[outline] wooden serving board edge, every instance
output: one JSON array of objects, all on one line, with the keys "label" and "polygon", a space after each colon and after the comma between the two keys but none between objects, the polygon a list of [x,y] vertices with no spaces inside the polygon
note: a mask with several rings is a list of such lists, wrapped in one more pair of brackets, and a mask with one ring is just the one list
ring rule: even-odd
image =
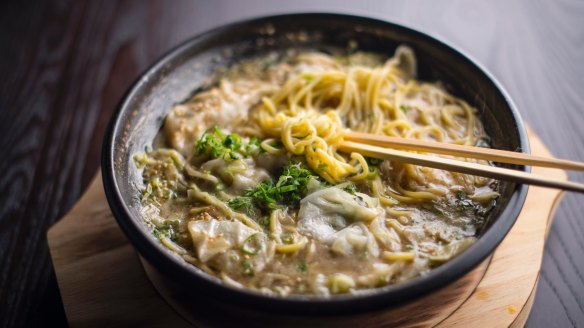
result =
[{"label": "wooden serving board edge", "polygon": [[[138,326],[155,327],[167,326],[182,327],[189,326],[158,294],[147,278],[134,250],[117,225],[109,209],[103,190],[99,172],[79,202],[60,221],[50,228],[47,235],[50,251],[68,320],[71,326],[101,327],[105,324],[110,327]],[[563,195],[561,191],[536,187],[530,187],[525,207],[513,229],[496,251],[482,280],[468,299],[453,313],[440,323],[437,327],[464,327],[480,325],[515,327],[524,325],[534,300],[543,254],[543,248],[553,214]],[[529,131],[532,153],[541,156],[552,156],[538,137]],[[532,172],[558,179],[567,180],[566,172],[545,168],[534,168]],[[515,268],[510,271],[503,268]]]}]

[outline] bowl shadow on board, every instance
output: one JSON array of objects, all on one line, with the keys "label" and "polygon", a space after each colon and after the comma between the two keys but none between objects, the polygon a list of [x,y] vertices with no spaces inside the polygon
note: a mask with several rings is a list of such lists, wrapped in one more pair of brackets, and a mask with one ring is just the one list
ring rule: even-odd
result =
[{"label": "bowl shadow on board", "polygon": [[[281,317],[291,316],[314,319],[321,316],[329,317],[362,318],[365,312],[373,322],[389,311],[395,311],[422,302],[415,315],[425,319],[421,309],[439,307],[444,309],[438,312],[453,311],[464,295],[468,295],[478,283],[486,266],[484,262],[506,235],[516,220],[523,205],[527,192],[527,185],[501,182],[499,203],[489,215],[476,243],[456,258],[425,275],[400,284],[379,288],[372,292],[355,295],[338,295],[328,299],[304,296],[270,297],[224,285],[216,278],[208,275],[166,249],[153,237],[139,215],[138,187],[142,185],[140,173],[132,164],[132,155],[150,144],[161,127],[166,114],[173,105],[187,100],[193,91],[208,86],[215,71],[243,59],[276,50],[291,48],[305,48],[326,51],[345,48],[355,41],[359,49],[391,56],[398,45],[404,44],[413,48],[418,61],[418,79],[429,81],[441,81],[449,92],[467,101],[477,109],[494,148],[528,152],[529,148],[527,136],[521,119],[511,100],[493,77],[467,56],[433,37],[402,26],[369,18],[332,14],[295,14],[260,18],[227,25],[207,32],[191,39],[171,51],[144,73],[125,95],[111,121],[105,137],[102,158],[102,170],[106,195],[113,213],[119,225],[140,254],[183,294],[193,297],[199,305],[214,303],[222,306],[245,309],[244,313]],[[446,289],[458,290],[462,288],[465,292],[444,298],[429,297]],[[527,167],[508,165],[511,167],[527,171]]]}]

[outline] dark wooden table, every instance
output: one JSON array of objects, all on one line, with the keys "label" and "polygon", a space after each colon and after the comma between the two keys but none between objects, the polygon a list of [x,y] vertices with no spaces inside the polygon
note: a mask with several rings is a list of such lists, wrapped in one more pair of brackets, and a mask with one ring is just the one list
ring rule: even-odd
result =
[{"label": "dark wooden table", "polygon": [[[576,0],[548,1],[452,1],[448,2],[336,1],[305,0],[300,1],[63,1],[4,1],[0,6],[0,173],[0,327],[38,326],[62,326],[66,323],[46,242],[46,230],[75,203],[98,169],[100,148],[105,126],[119,98],[140,72],[173,46],[195,34],[231,21],[266,14],[300,11],[333,11],[373,16],[401,23],[440,37],[470,54],[491,71],[510,93],[522,115],[557,156],[584,162],[584,2]],[[559,208],[547,243],[536,300],[528,323],[529,327],[559,327],[584,325],[584,195],[568,194]],[[572,180],[584,181],[584,174],[569,174]]]}]

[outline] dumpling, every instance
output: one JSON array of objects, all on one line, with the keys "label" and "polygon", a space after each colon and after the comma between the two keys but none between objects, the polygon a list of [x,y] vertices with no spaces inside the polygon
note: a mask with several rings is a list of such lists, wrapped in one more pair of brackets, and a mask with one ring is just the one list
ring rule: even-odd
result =
[{"label": "dumpling", "polygon": [[225,184],[229,186],[228,192],[235,194],[239,194],[247,189],[256,187],[261,182],[270,178],[269,173],[264,169],[256,166],[254,161],[251,159],[243,159],[232,161],[227,161],[221,158],[217,158],[208,161],[201,165],[201,170],[210,172],[215,175],[220,177]]},{"label": "dumpling", "polygon": [[209,220],[193,221],[188,224],[188,228],[194,244],[196,253],[200,261],[205,263],[218,254],[223,253],[232,248],[240,246],[249,236],[258,232],[250,228],[238,221],[220,221],[213,218]]},{"label": "dumpling", "polygon": [[238,221],[222,221],[212,218],[205,220],[193,221],[188,224],[188,228],[194,244],[196,254],[200,261],[207,264],[228,274],[241,274],[245,268],[241,265],[243,244],[251,238],[257,238],[260,245],[255,253],[247,260],[256,273],[263,270],[268,263],[272,260],[275,252],[275,244],[271,241],[269,241],[266,235],[251,228]]},{"label": "dumpling", "polygon": [[330,187],[313,192],[301,200],[299,213],[298,230],[301,233],[312,237],[322,242],[330,243],[333,241],[335,233],[345,228],[351,223],[355,221],[361,221],[368,222],[373,220],[382,213],[382,209],[377,206],[373,207],[375,203],[371,198],[363,194],[353,195],[341,189],[334,187]]},{"label": "dumpling", "polygon": [[331,249],[334,253],[345,256],[355,256],[353,255],[362,256],[360,255],[377,257],[379,254],[379,248],[374,237],[363,223],[359,222],[351,225],[348,227],[338,232],[333,236],[334,240],[331,245]]}]

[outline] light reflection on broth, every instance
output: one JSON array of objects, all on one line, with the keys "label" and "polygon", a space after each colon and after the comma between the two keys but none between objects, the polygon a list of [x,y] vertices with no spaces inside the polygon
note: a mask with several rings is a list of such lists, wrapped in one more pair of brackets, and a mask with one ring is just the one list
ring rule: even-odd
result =
[{"label": "light reflection on broth", "polygon": [[496,181],[467,175],[337,152],[337,146],[347,130],[470,145],[488,146],[488,139],[474,109],[465,102],[447,93],[439,84],[416,81],[416,59],[411,49],[401,45],[393,57],[386,60],[378,55],[361,52],[339,55],[289,50],[243,61],[226,70],[214,87],[196,94],[190,100],[171,109],[153,148],[134,155],[137,168],[143,170],[144,187],[140,196],[143,218],[163,245],[197,267],[231,285],[277,295],[302,294],[327,296],[331,294],[350,293],[401,282],[423,274],[448,261],[474,243],[476,234],[498,196]]}]

